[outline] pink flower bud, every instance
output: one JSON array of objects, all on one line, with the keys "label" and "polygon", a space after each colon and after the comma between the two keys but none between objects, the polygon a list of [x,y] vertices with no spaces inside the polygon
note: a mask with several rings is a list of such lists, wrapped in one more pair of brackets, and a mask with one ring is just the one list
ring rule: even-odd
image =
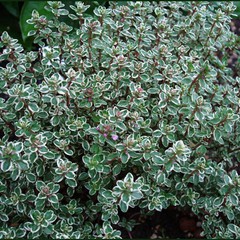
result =
[{"label": "pink flower bud", "polygon": [[137,87],[137,91],[140,93],[144,91],[143,90],[140,86],[138,89]]},{"label": "pink flower bud", "polygon": [[105,132],[103,135],[106,139],[107,135]]},{"label": "pink flower bud", "polygon": [[112,135],[112,138],[115,142],[118,138],[118,135]]}]

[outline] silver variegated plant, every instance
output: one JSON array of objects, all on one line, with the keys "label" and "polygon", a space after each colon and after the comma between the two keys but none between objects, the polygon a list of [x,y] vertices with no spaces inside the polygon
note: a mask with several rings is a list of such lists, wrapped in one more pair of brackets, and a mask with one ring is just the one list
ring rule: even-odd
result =
[{"label": "silver variegated plant", "polygon": [[[143,213],[160,211],[171,206],[188,207],[203,221],[203,235],[209,238],[240,238],[240,209],[239,205],[240,189],[240,155],[239,151],[240,137],[239,113],[240,97],[240,76],[233,77],[227,62],[230,50],[236,51],[240,44],[239,38],[229,30],[234,6],[231,2],[130,2],[120,6],[117,2],[109,2],[110,6],[95,8],[93,16],[85,13],[89,6],[77,1],[69,13],[60,1],[48,2],[47,8],[54,15],[50,19],[34,11],[27,23],[35,26],[35,30],[28,33],[34,37],[34,50],[28,52],[5,32],[1,35],[0,48],[0,201],[0,238],[95,238],[121,238],[120,225],[132,230],[135,223],[129,222],[122,216],[131,208],[139,207]],[[61,20],[65,14],[76,24],[71,26]]]}]

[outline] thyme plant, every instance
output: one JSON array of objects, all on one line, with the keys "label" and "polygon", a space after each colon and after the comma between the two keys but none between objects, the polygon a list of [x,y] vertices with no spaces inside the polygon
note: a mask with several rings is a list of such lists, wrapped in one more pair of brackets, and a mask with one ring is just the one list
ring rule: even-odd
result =
[{"label": "thyme plant", "polygon": [[[121,238],[121,232],[118,226],[135,227],[121,216],[131,208],[139,208],[146,213],[166,209],[171,206],[188,207],[202,220],[203,235],[209,238],[240,238],[240,215],[239,198],[240,189],[239,166],[240,156],[239,151],[240,137],[239,132],[240,76],[233,77],[227,62],[230,49],[236,51],[240,40],[230,29],[231,16],[235,8],[232,2],[136,2],[129,2],[121,6],[114,2],[109,2],[109,7],[96,7],[93,17],[84,13],[89,6],[77,1],[71,8],[73,12],[68,12],[61,1],[48,2],[47,10],[53,13],[54,17],[50,19],[34,11],[27,23],[35,25],[35,30],[28,33],[34,37],[35,50],[27,51],[5,31],[1,36],[0,49],[0,135],[0,238],[37,238],[41,237],[56,238]],[[65,15],[78,24],[78,28],[71,27],[60,19]]]}]

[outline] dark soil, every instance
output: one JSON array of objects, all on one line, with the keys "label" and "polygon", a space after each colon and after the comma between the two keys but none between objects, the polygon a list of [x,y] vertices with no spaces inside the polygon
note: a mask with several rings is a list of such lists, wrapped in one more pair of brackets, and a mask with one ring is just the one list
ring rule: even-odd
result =
[{"label": "dark soil", "polygon": [[186,209],[180,209],[176,207],[170,207],[167,209],[163,210],[160,212],[155,212],[151,215],[145,214],[141,214],[139,208],[132,209],[126,213],[124,217],[129,220],[133,219],[139,224],[134,227],[132,231],[127,231],[124,229],[119,228],[122,232],[122,238],[124,239],[128,238],[133,239],[146,239],[169,238],[173,239],[178,238],[203,238],[199,235],[202,231],[201,224],[201,220],[190,211]]}]

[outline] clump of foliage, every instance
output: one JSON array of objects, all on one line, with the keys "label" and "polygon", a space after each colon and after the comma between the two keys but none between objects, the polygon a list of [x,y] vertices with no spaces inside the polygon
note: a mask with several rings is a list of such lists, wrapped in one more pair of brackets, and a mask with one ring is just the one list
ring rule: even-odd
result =
[{"label": "clump of foliage", "polygon": [[[209,238],[240,238],[240,218],[239,195],[240,191],[239,164],[239,146],[240,140],[239,113],[240,77],[231,77],[231,69],[227,68],[228,51],[237,47],[240,41],[230,30],[229,24],[235,7],[232,2],[212,3],[206,2],[130,2],[120,6],[115,2],[110,2],[109,8],[99,7],[94,10],[94,16],[83,14],[89,6],[77,1],[69,14],[62,2],[48,2],[47,8],[55,17],[50,20],[34,11],[28,23],[34,25],[36,30],[28,32],[34,39],[36,50],[27,51],[5,32],[1,35],[0,102],[0,203],[0,238],[35,238],[39,237],[58,238],[122,238],[117,226],[134,227],[120,213],[138,207],[144,212],[160,211],[171,206],[188,207],[203,220],[203,235]],[[61,17],[66,15],[79,25],[77,29],[61,21]]]}]

